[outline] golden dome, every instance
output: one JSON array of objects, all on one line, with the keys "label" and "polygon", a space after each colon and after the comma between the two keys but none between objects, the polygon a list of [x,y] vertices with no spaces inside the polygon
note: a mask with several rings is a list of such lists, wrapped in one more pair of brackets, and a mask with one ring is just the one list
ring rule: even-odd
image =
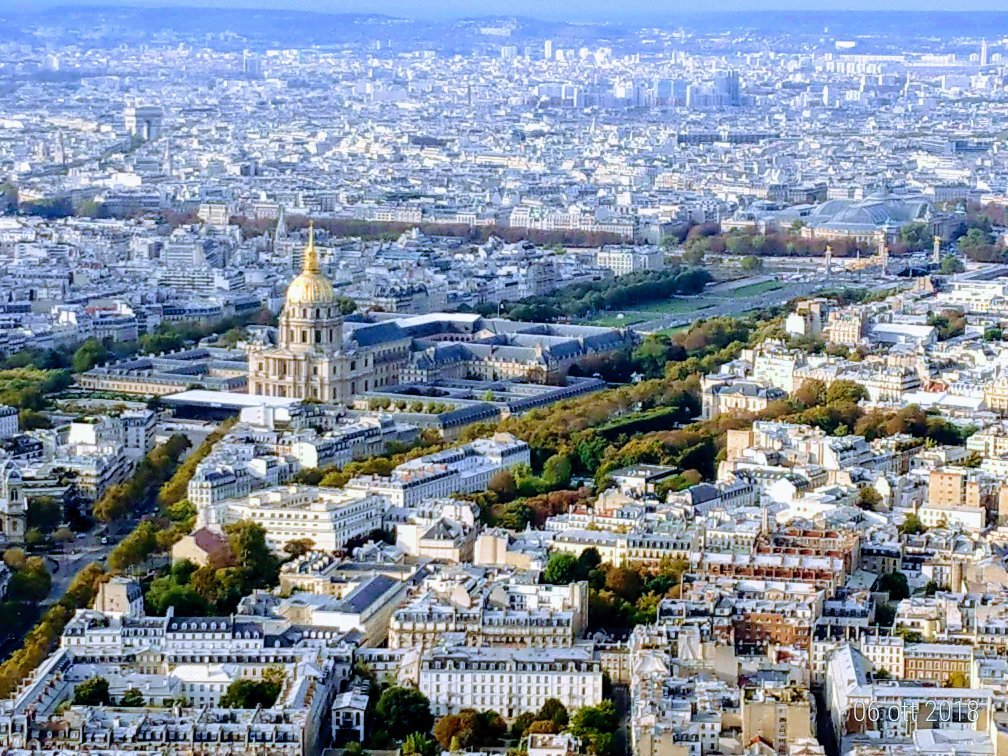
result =
[{"label": "golden dome", "polygon": [[321,272],[317,252],[315,248],[313,223],[309,224],[309,241],[304,253],[303,270],[290,284],[286,293],[286,305],[309,306],[330,304],[336,302],[336,297],[332,284]]}]

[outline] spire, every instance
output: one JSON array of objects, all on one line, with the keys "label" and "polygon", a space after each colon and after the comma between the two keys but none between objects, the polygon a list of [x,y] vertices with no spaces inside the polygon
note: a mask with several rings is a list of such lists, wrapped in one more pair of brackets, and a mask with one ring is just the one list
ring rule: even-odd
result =
[{"label": "spire", "polygon": [[278,208],[277,222],[274,237],[276,239],[287,238],[287,229],[284,206],[281,204]]},{"label": "spire", "polygon": [[309,234],[308,243],[304,253],[303,269],[302,273],[311,273],[316,274],[320,273],[319,260],[314,241],[314,226],[313,221],[309,221]]}]

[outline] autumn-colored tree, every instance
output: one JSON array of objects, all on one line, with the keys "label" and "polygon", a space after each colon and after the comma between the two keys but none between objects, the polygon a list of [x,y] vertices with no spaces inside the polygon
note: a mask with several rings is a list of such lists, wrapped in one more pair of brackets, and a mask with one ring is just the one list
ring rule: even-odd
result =
[{"label": "autumn-colored tree", "polygon": [[503,501],[508,501],[513,498],[517,490],[516,482],[514,476],[510,471],[505,469],[497,472],[491,477],[488,483],[488,490],[492,491]]}]

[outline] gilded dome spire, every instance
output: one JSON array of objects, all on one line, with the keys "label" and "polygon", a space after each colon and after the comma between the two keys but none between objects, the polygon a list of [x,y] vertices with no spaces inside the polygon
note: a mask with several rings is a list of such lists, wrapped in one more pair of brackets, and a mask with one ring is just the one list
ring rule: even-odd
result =
[{"label": "gilded dome spire", "polygon": [[302,272],[307,273],[320,274],[321,271],[317,252],[314,240],[314,222],[309,220],[309,236],[307,245],[304,253],[303,268]]},{"label": "gilded dome spire", "polygon": [[318,254],[315,246],[313,223],[309,223],[309,239],[304,252],[302,272],[293,280],[287,290],[286,301],[286,306],[299,305],[326,305],[335,302],[335,293],[331,283],[321,272]]}]

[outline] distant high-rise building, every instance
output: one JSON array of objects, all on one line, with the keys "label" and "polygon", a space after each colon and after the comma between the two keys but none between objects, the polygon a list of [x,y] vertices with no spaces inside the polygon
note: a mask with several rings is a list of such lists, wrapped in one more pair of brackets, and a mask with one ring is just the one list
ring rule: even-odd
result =
[{"label": "distant high-rise building", "polygon": [[684,99],[685,105],[688,107],[696,107],[697,103],[697,96],[699,92],[699,88],[693,84],[688,84],[686,88]]},{"label": "distant high-rise building", "polygon": [[243,51],[243,75],[249,79],[256,79],[261,78],[262,73],[261,66],[261,61],[257,55],[247,50]]},{"label": "distant high-rise building", "polygon": [[138,136],[145,141],[157,138],[161,132],[163,117],[163,110],[160,106],[144,105],[130,105],[125,108],[124,117],[125,128],[131,136]]},{"label": "distant high-rise building", "polygon": [[518,56],[518,47],[515,45],[506,45],[501,47],[500,55],[502,60],[509,61],[516,59]]},{"label": "distant high-rise building", "polygon": [[548,60],[552,60],[554,55],[553,40],[546,40],[544,43],[544,59]]},{"label": "distant high-rise building", "polygon": [[981,44],[980,55],[980,66],[987,66],[989,62],[989,56],[988,43],[986,39],[983,39]]},{"label": "distant high-rise building", "polygon": [[725,105],[737,106],[741,103],[740,82],[738,72],[734,70],[730,70],[724,74],[720,75],[715,78],[715,89]]}]

